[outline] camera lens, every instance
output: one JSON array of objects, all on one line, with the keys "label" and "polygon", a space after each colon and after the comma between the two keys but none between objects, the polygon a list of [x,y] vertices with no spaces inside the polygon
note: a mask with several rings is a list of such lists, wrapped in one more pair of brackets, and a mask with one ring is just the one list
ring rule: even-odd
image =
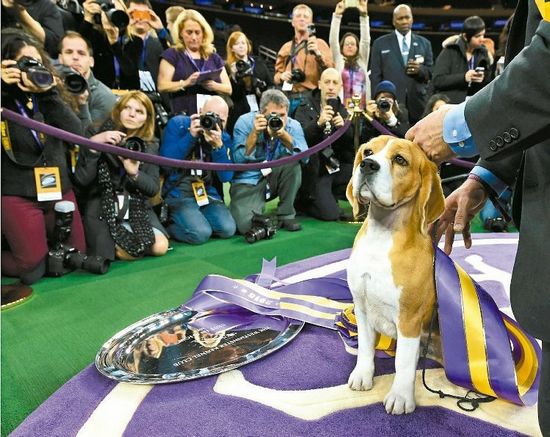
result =
[{"label": "camera lens", "polygon": [[246,232],[244,236],[246,241],[250,244],[263,239],[266,238],[266,231],[264,228],[260,227],[253,227],[247,232]]},{"label": "camera lens", "polygon": [[23,56],[19,60],[15,66],[21,71],[26,73],[28,78],[37,86],[41,88],[46,88],[50,87],[53,83],[53,76],[50,71],[34,58]]},{"label": "camera lens", "polygon": [[142,152],[145,150],[145,143],[141,138],[133,136],[134,137],[128,137],[124,143],[124,147],[129,150],[133,151]]},{"label": "camera lens", "polygon": [[110,265],[110,260],[105,258],[101,256],[84,256],[82,263],[82,269],[83,269],[91,273],[100,274],[104,274],[108,272]]},{"label": "camera lens", "polygon": [[268,117],[267,121],[269,129],[270,127],[272,131],[277,131],[283,128],[283,121],[281,117],[277,114],[275,113],[271,113]]},{"label": "camera lens", "polygon": [[212,112],[207,112],[207,113],[201,116],[200,119],[200,124],[203,129],[207,130],[211,130],[216,129],[216,125],[217,126],[221,129],[222,129],[222,124],[220,119],[218,115]]},{"label": "camera lens", "polygon": [[392,104],[390,101],[384,98],[381,98],[376,102],[379,109],[383,112],[388,112],[391,110]]}]

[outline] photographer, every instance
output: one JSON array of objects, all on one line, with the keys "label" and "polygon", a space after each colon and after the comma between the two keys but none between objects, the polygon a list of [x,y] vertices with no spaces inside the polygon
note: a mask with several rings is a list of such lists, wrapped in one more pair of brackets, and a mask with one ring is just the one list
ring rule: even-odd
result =
[{"label": "photographer", "polygon": [[91,69],[94,65],[95,61],[91,47],[88,42],[82,36],[76,32],[68,31],[61,41],[58,59],[61,64],[71,68],[83,76],[87,83],[87,89],[79,96],[80,110],[80,117],[85,128],[92,123],[102,122],[108,118],[114,105],[116,102],[116,98],[110,88],[95,78]]},{"label": "photographer", "polygon": [[[234,220],[212,182],[214,176],[213,172],[197,169],[174,169],[170,173],[163,187],[164,196],[169,207],[169,224],[167,228],[171,238],[191,244],[203,244],[213,235],[220,238],[228,238],[234,235],[236,227]],[[200,115],[185,116],[179,115],[172,118],[165,129],[161,149],[161,155],[175,159],[207,162],[230,163],[231,137],[225,130],[228,114],[228,106],[220,96],[213,96],[204,105]],[[217,176],[221,182],[229,182],[233,175],[233,171],[217,171]]]},{"label": "photographer", "polygon": [[42,44],[45,49],[52,58],[57,57],[58,46],[59,42],[63,35],[64,31],[62,16],[56,5],[49,0],[2,0],[2,29],[10,27],[20,27]]},{"label": "photographer", "polygon": [[[10,121],[2,120],[2,131],[1,187],[2,193],[2,233],[7,243],[2,249],[2,271],[3,275],[19,277],[24,284],[33,284],[45,274],[48,249],[48,238],[53,226],[54,202],[61,199],[76,202],[69,177],[65,155],[67,148],[61,140],[24,127]],[[9,33],[2,31],[2,58],[1,69],[2,91],[2,106],[30,118],[43,121],[49,125],[77,134],[82,134],[78,118],[61,98],[48,57],[38,44],[21,32]],[[85,251],[84,234],[80,214],[77,208],[73,214],[72,231],[68,242],[79,251]],[[36,177],[41,182],[38,190],[35,181]]]},{"label": "photographer", "polygon": [[111,89],[140,90],[139,66],[140,59],[143,49],[143,40],[132,33],[128,27],[129,19],[124,4],[119,0],[87,0],[83,3],[84,19],[80,27],[80,34],[91,43],[95,59],[94,72],[95,77]]},{"label": "photographer", "polygon": [[[374,100],[368,100],[366,111],[368,115],[380,123],[387,129],[395,135],[402,138],[410,127],[408,114],[406,109],[398,103],[396,96],[396,87],[391,81],[382,81],[376,87],[374,91]],[[381,134],[372,124],[366,122],[362,130],[361,139],[363,143]]]},{"label": "photographer", "polygon": [[228,132],[232,133],[235,122],[241,115],[253,111],[257,111],[259,107],[259,102],[262,92],[273,86],[272,77],[261,58],[251,56],[252,50],[252,44],[245,34],[239,31],[231,33],[227,42],[226,51],[227,55],[226,66],[233,90],[231,96],[233,102],[233,106],[230,113],[227,125]]},{"label": "photographer", "polygon": [[[295,203],[296,208],[315,218],[328,221],[339,220],[341,212],[338,206],[338,199],[345,199],[345,191],[352,174],[352,167],[355,153],[353,138],[353,128],[350,126],[344,135],[335,142],[317,154],[311,156],[309,162],[302,166],[302,184]],[[307,145],[312,146],[317,144],[343,126],[348,113],[338,97],[342,87],[342,81],[340,73],[335,68],[328,68],[321,75],[319,82],[319,89],[313,91],[311,96],[298,107],[295,118],[303,127]]]},{"label": "photographer", "polygon": [[[168,248],[168,241],[166,232],[149,204],[148,198],[156,195],[160,189],[159,166],[82,148],[75,172],[76,183],[86,190],[87,202],[84,212],[84,222],[89,254],[102,256],[108,260],[120,259],[131,260],[147,255],[161,256],[165,254]],[[132,91],[124,95],[113,108],[111,116],[97,131],[90,140],[114,145],[158,155],[158,142],[154,135],[154,110],[151,102],[145,94],[139,91]]]},{"label": "photographer", "polygon": [[461,103],[468,97],[474,94],[489,83],[492,79],[492,69],[493,59],[484,44],[485,36],[485,23],[479,16],[472,16],[465,19],[463,25],[463,32],[459,35],[455,35],[448,38],[443,42],[443,49],[437,58],[434,66],[432,84],[436,93],[444,93],[449,96],[451,103]]},{"label": "photographer", "polygon": [[[280,90],[271,89],[263,93],[260,102],[260,112],[252,112],[243,115],[238,119],[234,129],[233,158],[235,163],[251,163],[275,160],[304,151],[307,147],[302,128],[299,123],[288,116],[289,100]],[[301,169],[298,161],[273,168],[236,172],[231,183],[230,195],[231,197],[230,210],[237,224],[238,231],[244,235],[250,228],[253,215],[263,211],[266,201],[279,197],[277,212],[279,226],[290,231],[300,231],[302,226],[295,219],[294,201],[301,183]]]},{"label": "photographer", "polygon": [[334,66],[331,52],[327,43],[315,36],[315,29],[312,23],[313,13],[310,7],[304,4],[300,4],[294,7],[292,14],[292,25],[294,29],[294,38],[282,46],[278,53],[275,68],[274,83],[287,93],[290,103],[288,114],[292,117],[303,98],[312,90],[318,87],[320,73],[326,68]]}]

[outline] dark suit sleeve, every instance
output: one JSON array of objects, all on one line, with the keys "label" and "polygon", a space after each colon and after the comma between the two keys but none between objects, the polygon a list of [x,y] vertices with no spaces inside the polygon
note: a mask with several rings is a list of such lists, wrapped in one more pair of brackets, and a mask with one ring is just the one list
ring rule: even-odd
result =
[{"label": "dark suit sleeve", "polygon": [[381,47],[379,42],[375,41],[372,48],[371,53],[371,72],[370,76],[371,84],[371,89],[374,90],[378,84],[378,83],[382,81],[382,76],[381,53]]},{"label": "dark suit sleeve", "polygon": [[498,79],[492,82],[467,101],[465,112],[466,121],[483,160],[501,159],[510,155],[518,154],[525,149],[533,146],[550,137],[550,84],[548,74],[550,70],[550,22],[541,21],[530,44],[514,58]]}]

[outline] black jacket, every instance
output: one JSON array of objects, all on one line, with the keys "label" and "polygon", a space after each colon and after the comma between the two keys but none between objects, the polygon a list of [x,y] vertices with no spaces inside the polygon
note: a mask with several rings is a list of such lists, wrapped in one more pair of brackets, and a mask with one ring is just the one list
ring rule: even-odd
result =
[{"label": "black jacket", "polygon": [[435,93],[442,93],[447,95],[451,99],[450,103],[460,103],[464,101],[466,97],[474,94],[489,83],[493,79],[491,66],[494,61],[484,46],[473,51],[474,67],[485,67],[485,75],[482,83],[474,83],[468,84],[465,79],[465,74],[469,69],[466,54],[466,43],[460,35],[456,35],[448,38],[443,42],[443,49],[436,60],[433,73],[432,85]]},{"label": "black jacket", "polygon": [[[16,163],[10,159],[2,147],[1,170],[2,195],[18,196],[36,199],[36,190],[34,174],[34,167],[41,166],[59,167],[60,171],[62,190],[64,194],[72,188],[67,165],[67,146],[63,141],[50,136],[46,136],[43,150],[40,150],[38,145],[29,129],[6,120],[8,128]],[[82,136],[81,124],[77,116],[60,97],[55,88],[46,92],[35,94],[35,98],[38,106],[38,111],[34,118],[42,119],[47,124]],[[24,106],[27,101],[27,94],[22,92],[18,87],[2,84],[2,106],[15,112],[19,112],[14,99],[19,100]],[[33,118],[33,111],[28,110],[28,115]]]}]

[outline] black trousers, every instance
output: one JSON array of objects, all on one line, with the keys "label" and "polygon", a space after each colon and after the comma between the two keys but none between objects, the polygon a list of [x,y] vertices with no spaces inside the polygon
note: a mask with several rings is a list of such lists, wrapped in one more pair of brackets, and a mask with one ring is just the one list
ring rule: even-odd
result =
[{"label": "black trousers", "polygon": [[540,378],[538,400],[538,414],[539,424],[543,437],[550,437],[550,341],[543,341],[542,348],[542,366]]}]

